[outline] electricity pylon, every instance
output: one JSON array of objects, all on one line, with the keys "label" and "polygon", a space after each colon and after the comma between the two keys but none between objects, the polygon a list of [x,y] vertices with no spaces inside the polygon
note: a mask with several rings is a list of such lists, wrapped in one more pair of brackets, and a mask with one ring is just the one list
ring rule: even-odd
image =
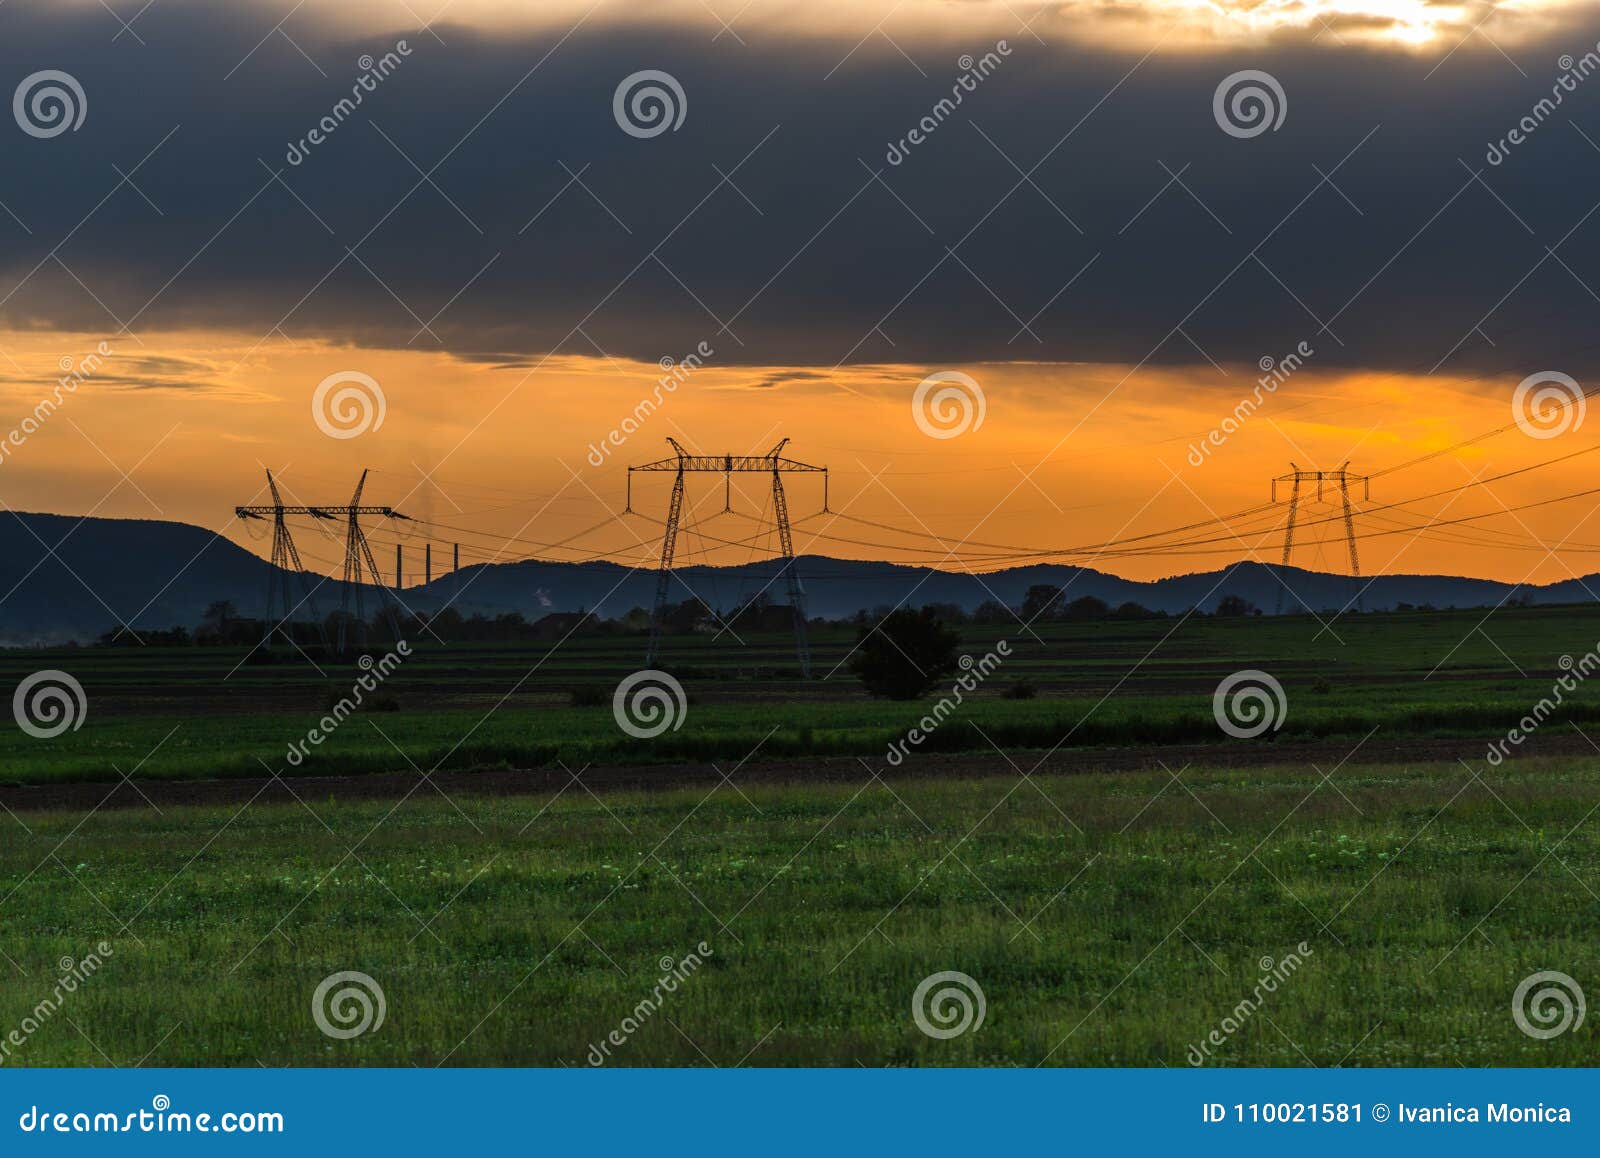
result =
[{"label": "electricity pylon", "polygon": [[352,592],[354,596],[358,646],[365,643],[366,626],[362,583],[364,570],[378,590],[383,610],[397,640],[400,634],[394,596],[384,584],[359,518],[363,514],[400,519],[407,517],[386,506],[362,505],[360,500],[368,472],[364,469],[350,503],[342,507],[324,507],[322,518],[343,515],[347,518],[346,547],[343,574],[344,583],[338,634],[338,649],[341,654],[346,650],[346,634]]},{"label": "electricity pylon", "polygon": [[[1337,488],[1341,504],[1352,579],[1360,580],[1360,571],[1350,487],[1359,483],[1363,489],[1362,501],[1370,500],[1370,476],[1348,473],[1348,460],[1337,469],[1329,471],[1303,470],[1291,461],[1292,471],[1272,479],[1272,502],[1278,502],[1278,485],[1285,482],[1290,486],[1288,519],[1286,524],[1282,560],[1283,567],[1289,566],[1302,496],[1302,485],[1316,483],[1316,503],[1324,502],[1325,487],[1331,485]],[[1282,593],[1280,589],[1277,610],[1281,613]],[[1360,607],[1360,594],[1356,599]]]},{"label": "electricity pylon", "polygon": [[[244,520],[255,520],[271,515],[273,522],[272,566],[269,570],[263,644],[270,646],[275,631],[281,631],[285,639],[293,643],[288,624],[292,622],[298,605],[291,600],[290,574],[298,576],[301,589],[300,602],[307,605],[312,619],[326,643],[326,629],[317,613],[312,582],[304,569],[285,519],[287,513],[310,514],[314,508],[298,506],[285,506],[269,469],[267,479],[273,502],[269,505],[237,506],[235,516]],[[281,606],[282,618],[274,622],[274,617]]]},{"label": "electricity pylon", "polygon": [[350,601],[353,593],[356,607],[358,643],[364,643],[365,633],[363,578],[367,574],[378,589],[382,605],[397,639],[400,631],[393,595],[384,584],[358,517],[364,514],[396,519],[408,517],[388,506],[361,504],[360,500],[368,472],[364,470],[349,505],[284,505],[269,471],[268,478],[274,501],[272,505],[235,507],[236,516],[247,519],[272,514],[274,521],[273,571],[269,572],[267,638],[263,641],[270,643],[273,627],[271,621],[274,594],[281,590],[286,620],[293,611],[289,601],[287,571],[299,573],[308,604],[311,598],[310,585],[284,519],[286,515],[302,515],[321,520],[347,519],[341,612],[337,637],[337,651],[342,654],[346,651]]},{"label": "electricity pylon", "polygon": [[646,666],[653,666],[660,651],[660,643],[684,499],[686,473],[722,473],[725,477],[725,509],[731,486],[731,473],[770,473],[773,507],[777,524],[783,572],[793,613],[797,657],[803,678],[810,678],[811,670],[803,589],[796,569],[791,526],[782,476],[785,472],[822,473],[824,485],[824,510],[827,506],[827,468],[784,458],[782,452],[789,439],[785,437],[766,455],[691,455],[674,439],[668,438],[675,456],[638,466],[629,466],[627,508],[631,511],[631,475],[636,471],[675,473],[666,521],[646,658]]}]

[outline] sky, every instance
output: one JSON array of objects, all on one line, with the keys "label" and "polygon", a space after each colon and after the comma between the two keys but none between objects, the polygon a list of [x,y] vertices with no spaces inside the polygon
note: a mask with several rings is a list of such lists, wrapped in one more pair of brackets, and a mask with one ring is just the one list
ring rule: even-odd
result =
[{"label": "sky", "polygon": [[[0,6],[0,95],[14,93],[0,172],[0,501],[7,509],[192,521],[264,554],[269,547],[232,507],[264,501],[267,468],[298,503],[343,503],[368,468],[367,498],[412,515],[405,542],[463,543],[463,562],[526,557],[650,559],[668,498],[662,475],[637,476],[629,515],[626,467],[670,455],[667,437],[698,453],[784,453],[830,469],[828,514],[817,478],[789,477],[800,550],[981,570],[1049,555],[1141,579],[1281,556],[1286,503],[1268,508],[1274,475],[1349,467],[1363,570],[1555,581],[1596,570],[1600,513],[1580,395],[1600,368],[1600,10],[1593,5],[1375,0],[878,3],[363,1],[10,3]],[[690,557],[733,563],[772,547],[767,493],[747,476],[724,516],[721,479],[692,479]],[[1337,488],[1306,504],[1294,563],[1347,569]],[[300,541],[309,566],[334,569],[340,549],[308,528]]]}]

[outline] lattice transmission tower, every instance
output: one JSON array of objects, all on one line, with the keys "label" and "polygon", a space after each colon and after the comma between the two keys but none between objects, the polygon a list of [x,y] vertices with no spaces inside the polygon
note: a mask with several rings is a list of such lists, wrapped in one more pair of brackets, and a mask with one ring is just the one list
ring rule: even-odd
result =
[{"label": "lattice transmission tower", "polygon": [[[1362,501],[1370,500],[1370,476],[1349,473],[1347,461],[1334,471],[1303,470],[1291,461],[1292,471],[1272,479],[1272,502],[1277,503],[1279,483],[1289,486],[1289,509],[1281,561],[1284,568],[1289,565],[1295,542],[1295,533],[1302,502],[1307,501],[1301,490],[1315,484],[1315,503],[1324,503],[1326,488],[1335,488],[1342,511],[1345,537],[1347,542],[1350,572],[1353,579],[1360,580],[1360,570],[1351,493],[1352,486],[1359,484],[1362,489]],[[1282,593],[1280,589],[1277,610],[1281,613]]]},{"label": "lattice transmission tower", "polygon": [[[409,518],[389,506],[361,504],[361,498],[368,472],[364,469],[350,503],[342,505],[285,505],[269,470],[268,478],[273,504],[235,507],[235,515],[243,520],[272,516],[274,525],[273,566],[268,575],[267,624],[264,643],[270,644],[275,630],[291,641],[286,624],[292,621],[297,605],[290,602],[290,574],[297,575],[313,619],[321,626],[312,597],[314,586],[303,566],[284,517],[296,514],[326,521],[346,520],[346,528],[341,609],[337,637],[337,651],[342,654],[347,650],[352,595],[355,605],[357,645],[365,644],[364,583],[366,576],[378,590],[382,608],[397,639],[400,635],[395,596],[383,582],[359,517],[365,515],[402,520]],[[285,617],[274,625],[275,600],[280,601]]]},{"label": "lattice transmission tower", "polygon": [[[270,515],[273,522],[272,566],[269,570],[263,644],[270,646],[275,632],[281,632],[286,640],[292,644],[289,625],[293,622],[298,607],[303,604],[308,607],[311,618],[326,643],[326,629],[317,612],[314,595],[315,585],[303,567],[285,518],[288,513],[307,514],[314,508],[285,505],[270,470],[266,474],[272,501],[269,505],[236,506],[234,515],[243,520],[263,519]],[[291,592],[291,576],[298,577],[301,594],[297,604]],[[280,609],[283,618],[274,620]]]},{"label": "lattice transmission tower", "polygon": [[653,666],[660,652],[661,637],[685,495],[685,475],[689,473],[722,473],[725,477],[725,510],[731,509],[731,474],[736,473],[770,474],[772,503],[779,537],[780,557],[793,615],[796,655],[803,678],[810,678],[811,670],[804,593],[795,563],[791,523],[782,474],[795,472],[823,474],[824,511],[827,507],[827,467],[808,464],[784,457],[782,452],[789,439],[785,437],[766,455],[698,455],[687,452],[676,440],[668,437],[674,456],[628,469],[627,509],[631,511],[632,475],[635,471],[675,473],[666,519],[646,659],[647,666]]}]

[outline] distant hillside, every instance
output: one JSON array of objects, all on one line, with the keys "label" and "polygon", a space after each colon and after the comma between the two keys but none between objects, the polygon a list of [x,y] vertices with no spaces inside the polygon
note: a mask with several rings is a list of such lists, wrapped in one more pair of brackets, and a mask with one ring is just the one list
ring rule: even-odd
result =
[{"label": "distant hillside", "polygon": [[[95,518],[0,512],[0,647],[89,640],[125,620],[140,628],[194,627],[211,601],[230,599],[244,616],[262,615],[270,564],[206,529],[176,522]],[[798,563],[812,614],[836,618],[900,601],[954,603],[970,611],[989,598],[1017,607],[1031,584],[1070,584],[1069,599],[1091,594],[1115,606],[1127,601],[1176,614],[1198,604],[1208,612],[1227,595],[1237,595],[1271,614],[1281,598],[1285,612],[1300,606],[1284,585],[1314,610],[1343,607],[1357,591],[1351,578],[1251,562],[1145,583],[1069,566],[1035,565],[979,576],[878,562],[803,556]],[[425,585],[407,585],[401,597],[415,611],[435,610],[451,602],[464,614],[518,611],[532,619],[553,611],[590,610],[609,617],[652,602],[655,573],[607,563],[516,562],[473,566]],[[1500,582],[1445,576],[1378,576],[1364,592],[1364,607],[1378,611],[1403,603],[1444,607],[1492,606],[1513,594],[1540,603],[1590,602],[1585,584],[1600,591],[1600,578],[1518,589]],[[679,601],[693,594],[724,610],[765,586],[776,602],[787,599],[774,562],[767,561],[735,567],[687,567],[678,574],[670,597]],[[330,581],[320,590],[319,611],[337,607],[339,585]]]}]

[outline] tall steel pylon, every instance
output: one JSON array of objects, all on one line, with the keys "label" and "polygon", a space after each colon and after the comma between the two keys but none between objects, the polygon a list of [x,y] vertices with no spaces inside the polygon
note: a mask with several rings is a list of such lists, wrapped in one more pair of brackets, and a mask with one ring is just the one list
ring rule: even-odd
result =
[{"label": "tall steel pylon", "polygon": [[[358,516],[369,515],[397,519],[408,517],[388,506],[360,504],[368,471],[363,471],[350,504],[340,505],[284,505],[269,470],[267,474],[274,502],[270,505],[235,507],[236,516],[246,519],[259,518],[271,513],[274,521],[273,571],[269,571],[267,643],[271,641],[274,598],[280,593],[287,620],[292,614],[288,585],[288,572],[297,573],[305,590],[304,601],[310,603],[312,590],[285,521],[286,515],[302,515],[321,520],[347,519],[341,612],[337,636],[337,650],[342,654],[346,650],[350,603],[354,595],[358,643],[364,643],[365,632],[363,580],[367,574],[378,589],[383,608],[398,639],[399,629],[394,596],[384,584]],[[310,605],[315,618],[315,604]]]},{"label": "tall steel pylon", "polygon": [[343,590],[338,635],[338,649],[341,654],[346,650],[350,601],[354,595],[357,644],[364,645],[366,630],[363,590],[364,570],[378,590],[383,610],[397,639],[400,634],[394,596],[384,584],[359,518],[363,514],[400,519],[407,517],[386,506],[362,505],[361,498],[368,472],[364,469],[350,503],[342,507],[321,508],[329,516],[344,515],[347,519],[346,546],[343,574]]},{"label": "tall steel pylon", "polygon": [[[1286,483],[1290,485],[1289,506],[1281,563],[1285,568],[1289,565],[1294,544],[1294,537],[1301,504],[1303,484],[1316,483],[1316,503],[1324,502],[1325,487],[1331,484],[1337,488],[1341,505],[1352,578],[1360,580],[1360,569],[1350,488],[1355,483],[1363,487],[1362,501],[1370,500],[1370,476],[1348,473],[1348,460],[1337,469],[1329,471],[1303,470],[1291,461],[1292,471],[1272,479],[1272,502],[1278,502],[1278,484]],[[1276,613],[1282,610],[1282,589],[1279,590]],[[1357,598],[1358,609],[1363,609],[1359,592]]]},{"label": "tall steel pylon", "polygon": [[[313,508],[285,505],[269,469],[266,473],[272,500],[271,505],[249,505],[235,507],[235,516],[244,520],[262,519],[270,515],[273,522],[272,564],[268,576],[263,645],[270,645],[275,632],[281,632],[288,642],[293,643],[290,627],[299,604],[293,602],[290,586],[290,575],[298,576],[301,592],[299,601],[308,607],[311,619],[326,643],[326,628],[316,610],[313,585],[302,564],[285,519],[287,513],[310,513]],[[283,618],[274,620],[280,609]]]},{"label": "tall steel pylon", "polygon": [[662,631],[684,501],[686,473],[722,473],[725,477],[725,510],[728,506],[732,473],[764,473],[771,474],[772,502],[778,529],[782,567],[793,614],[797,658],[803,678],[810,678],[811,668],[804,594],[795,561],[792,532],[782,474],[788,472],[822,473],[824,486],[824,510],[827,506],[827,468],[788,459],[781,454],[789,439],[785,437],[766,455],[691,455],[674,439],[668,437],[674,456],[628,469],[627,510],[631,510],[632,473],[638,471],[675,473],[665,526],[646,659],[647,666],[654,666],[660,651]]}]

